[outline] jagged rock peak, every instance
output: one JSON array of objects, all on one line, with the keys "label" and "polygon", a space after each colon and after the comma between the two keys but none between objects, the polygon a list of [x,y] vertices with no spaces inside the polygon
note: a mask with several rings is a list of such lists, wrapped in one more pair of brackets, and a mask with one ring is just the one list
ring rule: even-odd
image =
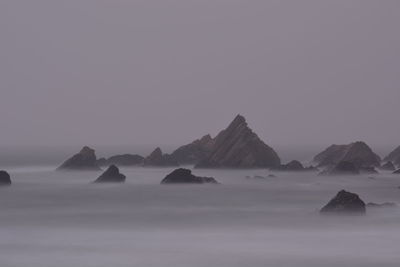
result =
[{"label": "jagged rock peak", "polygon": [[100,170],[99,166],[97,164],[97,158],[95,152],[95,150],[87,146],[84,146],[80,151],[78,154],[76,154],[67,160],[59,167],[58,166],[58,170]]},{"label": "jagged rock peak", "polygon": [[333,199],[328,202],[328,204],[323,207],[320,212],[323,213],[328,213],[349,214],[366,214],[366,205],[364,201],[360,199],[358,195],[341,189]]},{"label": "jagged rock peak", "polygon": [[280,165],[280,160],[278,155],[272,148],[267,145],[249,128],[245,118],[238,114],[233,121],[229,125],[226,129],[221,131],[214,140],[213,148],[209,156],[204,159],[197,164],[196,167],[201,168],[261,168],[276,167]]},{"label": "jagged rock peak", "polygon": [[125,175],[121,174],[119,170],[115,165],[111,165],[102,175],[95,180],[95,183],[106,183],[110,182],[115,183],[124,183],[126,178]]},{"label": "jagged rock peak", "polygon": [[149,155],[149,156],[144,159],[144,166],[156,166],[161,167],[174,166],[178,166],[178,163],[171,155],[167,154],[163,154],[162,150],[158,147]]},{"label": "jagged rock peak", "polygon": [[390,161],[395,165],[399,166],[400,168],[400,146],[397,147],[397,148],[392,151],[389,155],[384,158],[384,161]]}]

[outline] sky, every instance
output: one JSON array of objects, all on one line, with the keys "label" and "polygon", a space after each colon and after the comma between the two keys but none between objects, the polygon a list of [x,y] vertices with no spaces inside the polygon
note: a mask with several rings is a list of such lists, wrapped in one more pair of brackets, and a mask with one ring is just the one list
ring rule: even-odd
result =
[{"label": "sky", "polygon": [[400,144],[399,104],[400,96],[400,0],[348,0],[292,0],[248,1],[226,0],[40,0],[1,0],[0,5],[0,145],[18,146],[29,145],[72,145],[185,144],[207,133],[215,135],[239,113],[245,116],[250,126],[269,145],[302,145],[342,143],[363,140],[371,144]]}]

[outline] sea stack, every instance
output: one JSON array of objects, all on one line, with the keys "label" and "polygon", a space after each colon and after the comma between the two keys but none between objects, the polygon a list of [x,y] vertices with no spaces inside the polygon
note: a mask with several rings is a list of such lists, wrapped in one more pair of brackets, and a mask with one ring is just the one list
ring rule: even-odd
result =
[{"label": "sea stack", "polygon": [[115,165],[111,165],[101,176],[94,181],[96,183],[121,183],[125,182],[126,176],[120,173],[119,169]]},{"label": "sea stack", "polygon": [[179,166],[178,162],[170,155],[168,154],[163,154],[161,149],[158,147],[147,157],[144,160],[144,166],[166,167],[177,166]]},{"label": "sea stack", "polygon": [[175,170],[171,173],[166,176],[161,182],[161,184],[206,184],[204,183],[218,184],[218,183],[214,178],[210,177],[202,177],[196,176],[192,174],[191,170],[187,169],[180,168]]},{"label": "sea stack", "polygon": [[219,133],[215,138],[213,147],[210,154],[196,165],[196,168],[272,168],[280,166],[281,162],[279,157],[275,151],[261,140],[249,127],[244,117],[240,115],[238,115],[227,128]]},{"label": "sea stack", "polygon": [[97,159],[95,154],[95,150],[90,148],[91,147],[84,146],[78,154],[76,154],[64,162],[61,166],[56,169],[59,170],[94,170],[96,171],[101,170],[98,165],[97,163]]},{"label": "sea stack", "polygon": [[326,213],[347,214],[366,214],[366,205],[364,201],[360,199],[359,195],[342,190],[331,200],[330,200],[328,204],[322,208],[320,212],[326,214]]},{"label": "sea stack", "polygon": [[210,155],[212,151],[214,143],[214,139],[208,134],[197,140],[196,140],[189,144],[180,147],[174,151],[171,155],[180,165],[196,164]]},{"label": "sea stack", "polygon": [[399,167],[400,167],[400,146],[399,146],[394,150],[389,154],[389,155],[384,158],[384,161],[390,161],[395,165]]},{"label": "sea stack", "polygon": [[1,170],[0,173],[0,186],[12,185],[11,184],[11,179],[9,173],[3,170]]},{"label": "sea stack", "polygon": [[319,167],[331,167],[335,166],[340,162],[349,162],[354,164],[357,168],[370,167],[379,167],[381,162],[380,157],[375,153],[372,150],[366,143],[359,141],[346,145],[333,145],[329,147],[325,150],[314,157],[314,162],[316,162]]}]

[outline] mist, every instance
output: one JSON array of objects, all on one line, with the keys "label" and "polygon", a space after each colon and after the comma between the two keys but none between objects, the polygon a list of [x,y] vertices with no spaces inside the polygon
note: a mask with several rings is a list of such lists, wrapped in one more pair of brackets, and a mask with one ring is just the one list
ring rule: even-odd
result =
[{"label": "mist", "polygon": [[374,146],[398,144],[399,126],[397,122],[400,76],[399,55],[400,37],[398,33],[400,4],[396,1],[349,0],[329,1],[237,1],[233,0],[199,1],[158,0],[154,1],[92,1],[52,1],[48,0],[26,1],[3,0],[0,4],[0,31],[2,42],[0,49],[0,119],[2,126],[0,145],[74,146],[91,145],[181,145],[208,133],[215,135],[239,113],[246,117],[250,125],[266,143],[273,145],[324,145],[362,140]]}]

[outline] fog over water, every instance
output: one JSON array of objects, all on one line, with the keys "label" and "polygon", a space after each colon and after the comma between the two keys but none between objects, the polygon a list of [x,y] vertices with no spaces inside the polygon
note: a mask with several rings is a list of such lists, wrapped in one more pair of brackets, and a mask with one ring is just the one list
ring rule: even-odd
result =
[{"label": "fog over water", "polygon": [[0,188],[0,258],[1,266],[87,266],[202,266],[295,266],[299,267],[344,266],[397,266],[400,261],[398,246],[400,239],[400,210],[396,208],[369,210],[366,216],[337,217],[333,216],[320,216],[317,211],[342,188],[358,193],[365,201],[382,202],[388,201],[400,203],[399,178],[387,173],[376,175],[374,180],[367,176],[339,177],[322,177],[312,173],[275,173],[277,177],[263,180],[245,179],[246,176],[261,175],[266,176],[269,172],[265,170],[195,170],[196,174],[214,176],[222,185],[180,186],[162,186],[158,183],[172,169],[164,168],[143,168],[121,169],[127,176],[127,183],[119,185],[95,185],[89,183],[99,176],[96,172],[82,172],[74,173],[54,172],[52,168],[25,169],[21,168],[11,171],[14,183],[12,187]]}]

